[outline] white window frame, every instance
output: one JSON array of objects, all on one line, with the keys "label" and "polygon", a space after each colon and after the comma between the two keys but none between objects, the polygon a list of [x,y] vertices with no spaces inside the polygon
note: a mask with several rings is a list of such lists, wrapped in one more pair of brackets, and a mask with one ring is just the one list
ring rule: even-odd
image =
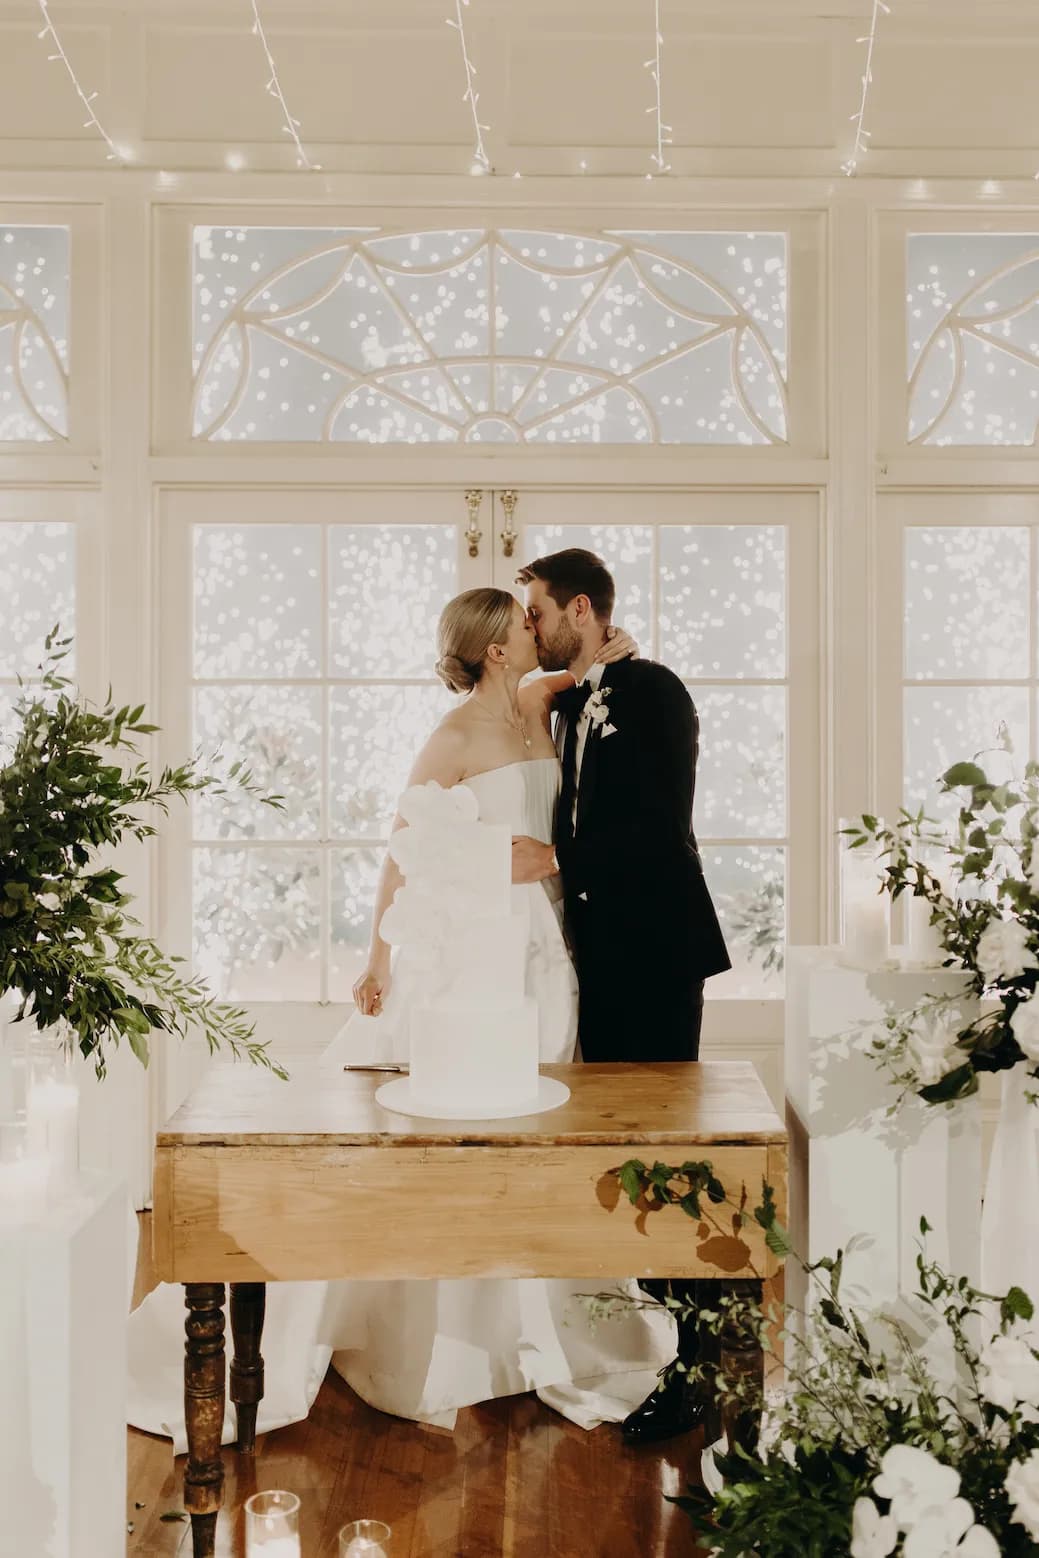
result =
[{"label": "white window frame", "polygon": [[1039,481],[1039,445],[942,445],[908,442],[907,323],[906,319],[907,239],[914,233],[982,234],[987,233],[1034,233],[1039,249],[1039,207],[1031,214],[1003,209],[986,212],[886,211],[879,215],[877,230],[877,260],[879,375],[883,390],[878,402],[878,448],[882,462],[898,461],[900,478],[906,474],[911,461],[925,486],[938,465],[955,474],[958,480],[970,479],[964,468],[968,463],[978,470],[1009,462],[1033,468],[1030,479]]},{"label": "white window frame", "polygon": [[[788,687],[787,747],[788,862],[797,856],[797,870],[788,877],[787,924],[790,943],[818,941],[822,922],[822,846],[818,825],[823,785],[817,758],[826,748],[820,684],[820,646],[823,640],[820,585],[822,502],[820,493],[667,491],[648,493],[644,484],[624,492],[595,492],[581,486],[521,487],[516,526],[555,523],[639,523],[638,499],[652,497],[655,523],[787,524],[787,677],[768,684]],[[492,581],[510,589],[523,556],[504,557],[495,492],[485,490],[478,520],[483,534],[478,558],[471,558],[465,539],[465,492],[454,488],[393,489],[286,489],[275,491],[223,486],[163,490],[158,497],[162,580],[162,684],[159,706],[164,762],[179,762],[191,748],[191,533],[194,523],[284,524],[294,511],[300,524],[455,523],[459,533],[459,590]],[[160,934],[163,945],[187,958],[191,953],[191,829],[187,808],[173,808],[160,840],[159,876],[163,886]],[[774,1043],[782,1031],[783,999],[711,999],[707,985],[706,1040],[730,1040],[752,1033]],[[330,1004],[323,998],[317,1002],[263,1002],[250,1008],[264,1026],[292,1011],[291,1023],[281,1022],[304,1048],[315,1047],[329,1025],[316,1009]],[[338,1003],[342,1019],[349,1013],[349,1003]]]},{"label": "white window frame", "polygon": [[[824,387],[825,316],[817,304],[823,289],[823,219],[819,213],[726,210],[661,212],[642,202],[625,206],[552,209],[538,206],[413,208],[228,206],[224,208],[181,206],[160,208],[155,214],[156,294],[161,298],[153,388],[152,450],[157,454],[243,463],[264,456],[305,456],[309,460],[368,462],[391,453],[396,460],[435,468],[452,459],[472,462],[489,446],[212,441],[199,441],[190,437],[192,309],[190,254],[194,225],[371,229],[382,235],[459,227],[529,227],[597,236],[604,231],[785,231],[788,236],[789,295],[787,350],[788,437],[785,445],[602,445],[602,453],[639,461],[642,468],[687,460],[791,461],[820,456],[825,446]],[[498,459],[536,461],[545,458],[543,445],[505,445],[498,448]],[[552,447],[553,456],[588,458],[588,449]]]},{"label": "white window frame", "polygon": [[[903,797],[904,689],[911,686],[940,687],[1016,686],[1028,690],[1028,752],[1018,755],[1020,763],[1039,755],[1039,668],[1037,664],[1037,639],[1039,635],[1039,493],[986,491],[962,489],[935,491],[920,490],[886,494],[879,501],[880,565],[878,579],[881,596],[900,606],[891,610],[880,644],[877,671],[878,704],[889,713],[880,726],[880,768],[883,779],[879,799],[882,814],[895,818],[902,804],[918,804],[919,798]],[[905,535],[910,528],[993,528],[1010,526],[1029,530],[1029,674],[1025,677],[937,677],[924,680],[904,675]],[[957,756],[968,760],[973,752],[965,750]]]},{"label": "white window frame", "polygon": [[23,440],[0,440],[0,468],[6,459],[20,455],[34,461],[59,461],[70,456],[96,454],[100,448],[105,356],[104,314],[99,305],[102,289],[104,209],[99,205],[0,204],[0,226],[43,227],[68,227],[70,248],[68,437],[45,441]]},{"label": "white window frame", "polygon": [[[495,524],[495,584],[510,589],[522,561],[522,529],[552,525],[648,525],[652,530],[671,525],[783,525],[787,533],[785,622],[787,657],[786,676],[774,679],[710,677],[686,678],[695,703],[697,685],[784,687],[787,699],[785,754],[788,831],[784,839],[721,838],[708,835],[693,815],[700,844],[784,845],[787,853],[786,945],[817,942],[823,934],[825,896],[822,890],[824,850],[818,827],[826,776],[819,760],[828,747],[821,693],[821,647],[825,637],[821,589],[824,505],[822,492],[727,488],[724,492],[672,487],[664,491],[640,485],[623,490],[596,490],[594,483],[568,488],[519,482],[513,522],[521,538],[511,560],[502,555],[499,520]],[[785,999],[713,998],[710,981],[705,986],[704,1040],[733,1041],[751,1033],[774,1041],[781,1036]],[[640,646],[646,658],[656,656],[656,620],[651,613],[651,642]],[[653,506],[649,515],[640,509],[643,502]],[[789,869],[796,855],[797,870]]]}]

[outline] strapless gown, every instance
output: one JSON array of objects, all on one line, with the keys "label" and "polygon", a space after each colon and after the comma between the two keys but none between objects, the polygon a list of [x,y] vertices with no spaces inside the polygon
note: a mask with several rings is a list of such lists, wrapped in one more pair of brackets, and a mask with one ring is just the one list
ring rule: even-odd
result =
[{"label": "strapless gown", "polygon": [[[584,1428],[621,1419],[651,1391],[655,1374],[675,1353],[674,1321],[661,1309],[593,1321],[580,1297],[598,1286],[635,1295],[635,1282],[607,1284],[549,1279],[455,1279],[447,1280],[269,1284],[263,1343],[266,1391],[257,1420],[262,1432],[305,1417],[331,1361],[356,1392],[373,1407],[403,1417],[453,1428],[457,1408],[533,1389],[544,1402]],[[163,1284],[130,1316],[130,1423],[172,1437],[177,1454],[186,1447],[182,1405],[183,1303],[180,1288]],[[562,932],[559,897],[543,884],[513,886],[514,907],[526,912],[529,928],[526,987],[538,1004],[540,1057],[543,1062],[568,1062],[575,1057],[578,985]],[[555,757],[511,764],[466,780],[479,802],[481,819],[548,842],[552,835],[560,772]],[[384,1013],[378,1018],[352,1017],[326,1052],[323,1063],[408,1060],[408,1015],[422,992],[425,973],[409,965],[405,949],[396,959]],[[229,1405],[224,1427],[224,1443],[234,1439],[233,1413]]]}]

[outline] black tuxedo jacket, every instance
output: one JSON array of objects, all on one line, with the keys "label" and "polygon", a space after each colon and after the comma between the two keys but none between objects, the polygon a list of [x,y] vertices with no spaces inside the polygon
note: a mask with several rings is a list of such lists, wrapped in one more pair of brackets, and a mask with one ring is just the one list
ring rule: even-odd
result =
[{"label": "black tuxedo jacket", "polygon": [[567,926],[580,980],[580,1045],[584,1060],[687,1060],[697,1058],[703,980],[731,966],[703,873],[692,824],[699,721],[685,685],[663,665],[639,659],[607,665],[599,685],[608,718],[589,727],[580,773],[575,828],[565,802],[572,790],[574,757],[565,740],[566,724],[577,714],[561,714],[557,740],[564,759],[563,792],[556,825],[556,850],[562,879]]}]

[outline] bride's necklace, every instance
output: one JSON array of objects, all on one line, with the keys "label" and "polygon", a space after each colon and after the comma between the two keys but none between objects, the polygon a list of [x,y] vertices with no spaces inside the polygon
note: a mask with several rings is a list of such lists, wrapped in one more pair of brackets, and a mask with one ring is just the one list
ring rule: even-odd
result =
[{"label": "bride's necklace", "polygon": [[532,739],[528,733],[526,722],[521,713],[516,720],[507,715],[496,714],[486,709],[474,698],[473,699],[484,718],[503,723],[517,732],[523,741],[526,748],[530,750],[532,746]]}]

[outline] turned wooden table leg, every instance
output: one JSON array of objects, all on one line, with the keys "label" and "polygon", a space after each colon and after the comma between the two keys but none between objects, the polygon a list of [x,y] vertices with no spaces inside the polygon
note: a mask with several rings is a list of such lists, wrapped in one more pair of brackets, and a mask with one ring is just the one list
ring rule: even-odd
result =
[{"label": "turned wooden table leg", "polygon": [[225,1284],[185,1283],[186,1324],[185,1389],[185,1412],[188,1455],[184,1479],[184,1503],[191,1519],[194,1558],[213,1558],[217,1517],[221,1506],[224,1480],[221,1443],[225,1404]]},{"label": "turned wooden table leg", "polygon": [[260,1348],[265,1312],[266,1285],[262,1283],[230,1283],[230,1313],[234,1352],[230,1368],[230,1395],[236,1408],[237,1428],[237,1449],[251,1453],[255,1448],[257,1408],[264,1395],[264,1367]]},{"label": "turned wooden table leg", "polygon": [[[750,1381],[762,1392],[764,1381],[764,1354],[757,1332],[753,1325],[731,1320],[723,1326],[720,1338],[720,1368],[731,1385],[744,1378]],[[722,1424],[730,1449],[738,1444],[752,1454],[756,1451],[761,1425],[761,1411],[756,1407],[740,1407],[733,1403],[722,1408]],[[733,1280],[722,1283],[722,1290],[727,1296],[756,1304],[760,1308],[763,1296],[762,1280]]]}]

